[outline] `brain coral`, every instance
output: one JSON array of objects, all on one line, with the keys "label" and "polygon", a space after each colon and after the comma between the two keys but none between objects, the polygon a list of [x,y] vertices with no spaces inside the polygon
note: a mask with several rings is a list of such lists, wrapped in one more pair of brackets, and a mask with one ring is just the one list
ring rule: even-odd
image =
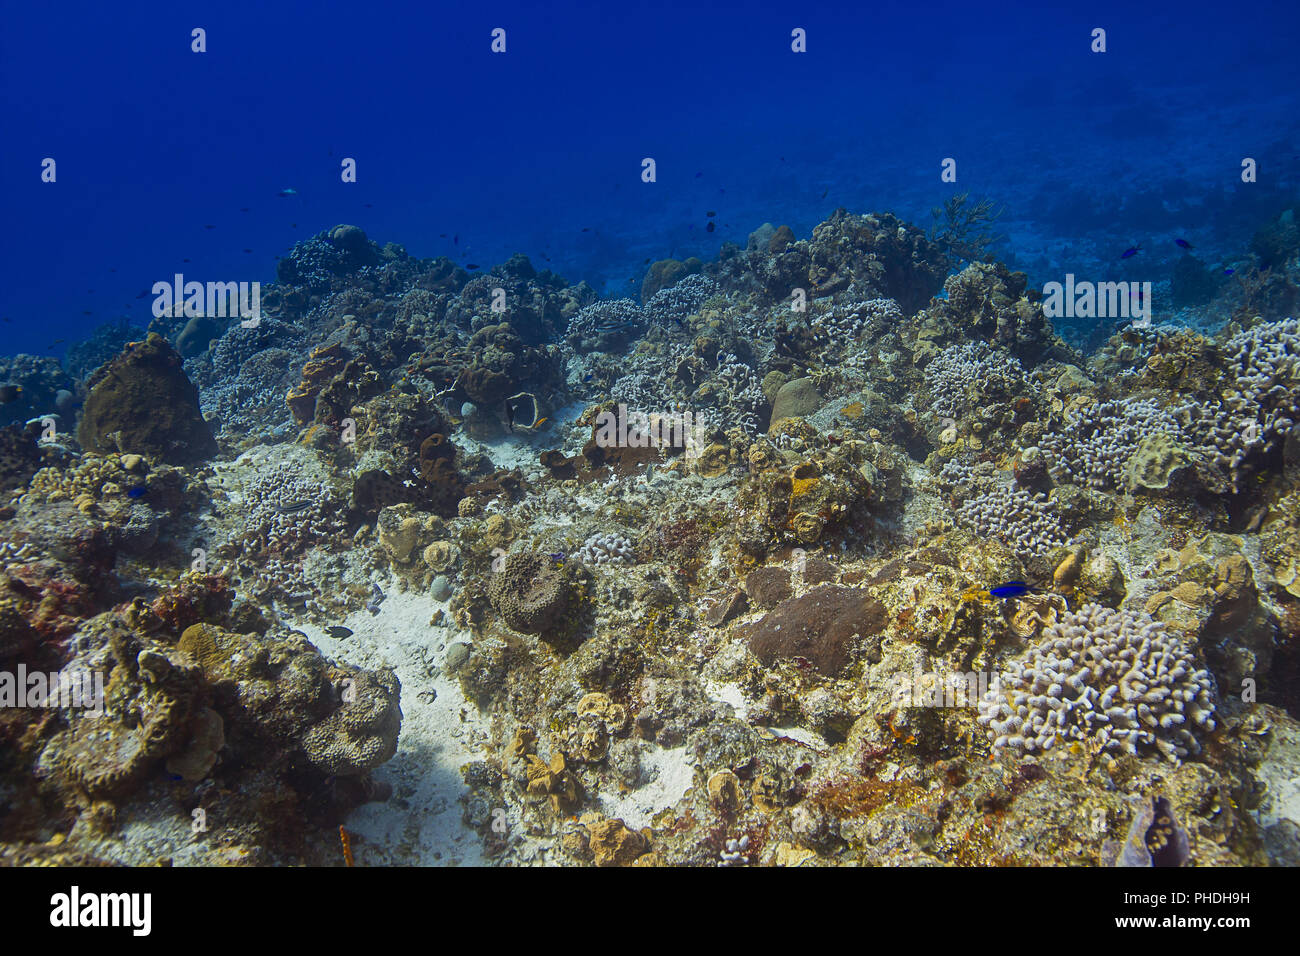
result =
[{"label": "brain coral", "polygon": [[489,601],[511,628],[525,633],[542,634],[559,630],[576,599],[575,589],[562,568],[557,567],[546,555],[520,551],[507,557],[501,571],[495,573],[488,590]]},{"label": "brain coral", "polygon": [[352,684],[344,690],[344,701],[341,707],[324,720],[308,729],[301,739],[309,759],[326,774],[345,776],[360,774],[385,762],[395,754],[403,714],[399,706],[400,683],[391,671],[368,672],[362,671],[349,678]]},{"label": "brain coral", "polygon": [[1030,752],[1050,750],[1056,743],[1091,742],[1102,750],[1138,754],[1140,747],[1156,749],[1172,762],[1201,749],[1192,730],[1212,731],[1215,727],[1211,675],[1197,666],[1188,647],[1161,624],[1144,615],[1087,604],[1044,630],[1041,639],[1007,667],[980,701],[978,722],[989,730],[997,749],[1008,748]]}]

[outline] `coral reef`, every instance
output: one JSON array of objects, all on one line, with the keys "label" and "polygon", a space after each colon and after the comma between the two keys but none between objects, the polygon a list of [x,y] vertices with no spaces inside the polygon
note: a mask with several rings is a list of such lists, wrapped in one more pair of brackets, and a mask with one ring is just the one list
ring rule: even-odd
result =
[{"label": "coral reef", "polygon": [[[1265,227],[1231,279],[1171,252],[1149,327],[1097,325],[1086,357],[1059,339],[1027,274],[995,258],[994,207],[959,194],[941,210],[932,236],[890,214],[837,211],[800,238],[790,226],[765,224],[707,261],[647,251],[637,301],[569,282],[518,254],[494,265],[417,258],[345,224],[298,243],[280,263],[258,326],[158,317],[144,342],[106,326],[71,351],[73,371],[27,356],[10,361],[11,413],[57,419],[0,429],[0,699],[16,666],[102,676],[102,714],[66,701],[0,710],[0,862],[346,865],[417,863],[616,866],[1003,865],[1252,865],[1300,860],[1300,823],[1288,790],[1300,764],[1300,324],[1280,308],[1294,277],[1294,229],[1285,212]],[[204,838],[189,828],[195,809],[220,826]]]}]

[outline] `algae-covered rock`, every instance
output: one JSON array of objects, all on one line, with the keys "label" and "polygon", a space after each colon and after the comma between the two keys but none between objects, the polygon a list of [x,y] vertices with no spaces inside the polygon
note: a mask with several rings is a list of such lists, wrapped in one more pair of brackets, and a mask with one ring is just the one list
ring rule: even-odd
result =
[{"label": "algae-covered rock", "polygon": [[408,504],[400,504],[382,510],[379,514],[377,524],[380,543],[395,562],[404,563],[408,562],[419,540],[422,529],[422,521],[414,513],[412,506]]},{"label": "algae-covered rock", "polygon": [[691,257],[684,261],[672,259],[659,260],[651,264],[643,280],[641,290],[642,302],[646,301],[657,292],[674,284],[687,275],[699,272],[704,264],[697,258]]},{"label": "algae-covered rock", "polygon": [[176,349],[183,357],[188,359],[205,351],[212,340],[221,336],[227,326],[227,320],[212,316],[195,316],[188,321],[176,339]]},{"label": "algae-covered rock", "polygon": [[191,782],[203,779],[216,763],[218,753],[225,746],[224,725],[220,714],[210,708],[202,708],[194,716],[190,740],[184,750],[168,758],[166,765],[168,772]]},{"label": "algae-covered rock", "polygon": [[752,652],[768,667],[784,659],[801,658],[807,661],[821,674],[834,677],[847,666],[855,644],[875,638],[888,622],[888,615],[883,606],[863,590],[836,586],[820,586],[800,596],[786,600],[757,623],[741,629],[741,634],[747,638]]},{"label": "algae-covered rock", "polygon": [[401,684],[387,671],[364,671],[334,666],[299,634],[273,640],[230,632],[214,625],[198,624],[185,629],[176,648],[198,663],[205,680],[216,688],[216,708],[250,746],[249,741],[273,742],[277,748],[296,739],[312,763],[324,773],[336,776],[358,775],[388,760],[395,752],[402,716],[399,704]]},{"label": "algae-covered rock", "polygon": [[144,342],[134,343],[90,376],[88,383],[89,392],[76,436],[84,449],[104,453],[132,453],[173,464],[185,464],[204,460],[215,454],[218,448],[200,411],[198,391],[184,373],[181,356],[159,335],[152,332]]}]

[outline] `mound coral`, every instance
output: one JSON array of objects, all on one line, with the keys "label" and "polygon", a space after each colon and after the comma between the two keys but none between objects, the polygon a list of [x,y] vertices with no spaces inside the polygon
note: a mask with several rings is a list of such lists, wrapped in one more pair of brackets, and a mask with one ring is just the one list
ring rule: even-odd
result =
[{"label": "mound coral", "polygon": [[185,375],[181,358],[162,337],[152,332],[144,342],[130,344],[125,351],[94,373],[88,381],[89,392],[76,435],[84,448],[101,452],[134,453],[177,465],[205,460],[216,453],[216,444],[200,411],[198,391]]},{"label": "mound coral", "polygon": [[501,570],[495,573],[487,594],[492,605],[511,628],[524,633],[550,635],[562,630],[566,619],[576,602],[577,592],[563,569],[558,567],[547,555],[527,552],[517,552],[507,557]]},{"label": "mound coral", "polygon": [[857,644],[880,640],[877,635],[889,621],[885,608],[862,589],[825,585],[784,601],[764,616],[758,623],[741,629],[740,634],[747,639],[751,650],[760,661],[770,667],[782,660],[802,660],[824,676],[835,677],[848,665]]}]

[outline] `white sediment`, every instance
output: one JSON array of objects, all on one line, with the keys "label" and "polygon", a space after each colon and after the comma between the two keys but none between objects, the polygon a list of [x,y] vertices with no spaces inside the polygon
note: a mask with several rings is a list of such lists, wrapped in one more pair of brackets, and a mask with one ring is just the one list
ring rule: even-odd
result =
[{"label": "white sediment", "polygon": [[296,624],[330,659],[368,669],[392,667],[401,683],[402,726],[396,756],[373,772],[375,781],[392,785],[393,793],[387,801],[366,804],[352,812],[345,825],[354,836],[353,847],[357,865],[477,865],[485,863],[480,836],[463,822],[464,807],[459,798],[468,792],[459,770],[464,764],[484,758],[483,745],[488,738],[487,723],[472,703],[465,701],[458,682],[442,668],[448,646],[471,639],[447,627],[430,627],[429,620],[445,604],[423,594],[401,593],[387,582],[380,584],[387,596],[374,616],[363,609],[340,622],[354,633],[340,641],[312,624]]}]

